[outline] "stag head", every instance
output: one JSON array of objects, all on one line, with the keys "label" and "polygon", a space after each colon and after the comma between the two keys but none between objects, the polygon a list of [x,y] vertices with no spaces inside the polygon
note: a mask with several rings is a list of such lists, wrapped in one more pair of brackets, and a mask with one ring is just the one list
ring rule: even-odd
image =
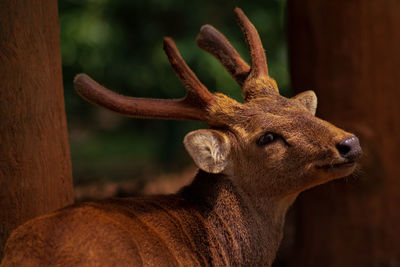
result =
[{"label": "stag head", "polygon": [[361,149],[357,138],[352,134],[346,132],[315,116],[317,101],[315,92],[307,91],[290,98],[281,97],[275,80],[269,76],[265,53],[258,33],[241,9],[236,8],[235,13],[249,47],[251,59],[251,67],[245,62],[224,36],[210,25],[203,26],[197,39],[199,47],[214,55],[243,89],[244,102],[240,103],[220,93],[212,93],[201,83],[182,58],[172,38],[164,38],[164,50],[172,67],[187,90],[185,98],[168,100],[134,98],[120,95],[105,88],[84,74],[78,75],[75,80],[75,88],[82,97],[98,105],[127,116],[142,118],[198,120],[206,123],[212,128],[199,130],[187,134],[184,140],[185,147],[198,167],[205,172],[226,175],[229,179],[246,193],[253,196],[285,196],[294,194],[327,181],[348,175],[355,169],[355,160],[361,155]]}]

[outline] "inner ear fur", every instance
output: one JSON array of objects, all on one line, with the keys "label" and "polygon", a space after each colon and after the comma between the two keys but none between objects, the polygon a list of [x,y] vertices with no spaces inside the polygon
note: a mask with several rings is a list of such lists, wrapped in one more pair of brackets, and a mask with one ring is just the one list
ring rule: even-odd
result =
[{"label": "inner ear fur", "polygon": [[230,161],[229,156],[231,146],[228,137],[223,133],[219,131],[215,130],[206,130],[202,129],[191,132],[186,135],[184,139],[184,144],[186,149],[194,161],[197,166],[202,170],[209,173],[219,173],[223,171],[226,167]]},{"label": "inner ear fur", "polygon": [[317,107],[317,101],[318,103],[317,97],[314,91],[310,90],[298,94],[292,98],[297,100],[301,103],[314,115],[315,115]]}]

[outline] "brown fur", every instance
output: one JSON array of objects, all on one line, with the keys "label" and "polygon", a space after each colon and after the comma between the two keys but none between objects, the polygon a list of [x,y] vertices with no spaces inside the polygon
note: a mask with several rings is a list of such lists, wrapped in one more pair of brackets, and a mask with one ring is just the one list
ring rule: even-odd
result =
[{"label": "brown fur", "polygon": [[[317,185],[350,174],[355,165],[337,149],[337,145],[354,136],[314,116],[316,104],[315,94],[307,92],[290,99],[277,95],[275,82],[266,75],[266,66],[257,68],[257,72],[250,72],[243,83],[247,102],[240,103],[221,94],[215,94],[205,108],[213,129],[195,131],[185,136],[185,146],[200,169],[192,184],[173,195],[133,199],[111,199],[74,205],[30,221],[15,230],[8,241],[2,266],[249,266],[271,266],[281,239],[286,211],[301,191]],[[256,144],[260,137],[270,132],[279,137],[269,144],[262,146]],[[243,67],[241,61],[236,59],[226,64],[234,77],[236,67]],[[89,82],[85,86],[89,96],[93,86]],[[245,35],[249,42],[258,39]],[[101,103],[107,105],[107,98],[102,98]],[[360,155],[361,150],[357,146],[358,152],[354,159]],[[251,27],[243,21],[242,27]],[[88,100],[99,103],[95,97]],[[144,115],[143,110],[135,115],[140,116]],[[243,15],[239,12],[239,19],[244,20]],[[96,85],[94,90],[104,91]],[[255,32],[243,30],[250,35]],[[119,106],[117,100],[112,107]],[[196,79],[191,72],[190,79]],[[233,46],[220,46],[228,49]],[[238,55],[232,52],[226,55]],[[136,100],[130,97],[132,103]]]},{"label": "brown fur", "polygon": [[[315,168],[341,159],[334,145],[351,135],[315,117],[296,100],[275,96],[270,98],[259,99],[244,109],[240,109],[226,118],[231,124],[230,129],[219,130],[228,136],[232,149],[232,165],[226,174],[210,174],[200,171],[193,183],[176,195],[155,197],[143,199],[114,199],[76,205],[33,220],[18,228],[12,235],[7,244],[3,266],[179,266],[206,266],[268,266],[272,263],[281,238],[286,210],[300,192],[308,188],[351,172],[344,173]],[[257,137],[267,131],[273,131],[285,137],[288,144],[279,141],[262,149],[256,145]]]}]

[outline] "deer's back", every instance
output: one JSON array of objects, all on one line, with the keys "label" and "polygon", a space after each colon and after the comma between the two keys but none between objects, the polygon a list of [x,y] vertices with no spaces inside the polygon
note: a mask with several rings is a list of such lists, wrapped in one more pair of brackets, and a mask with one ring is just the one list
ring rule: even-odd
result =
[{"label": "deer's back", "polygon": [[227,261],[222,249],[203,217],[193,206],[180,197],[174,196],[160,196],[160,197],[137,199],[113,199],[96,202],[81,203],[32,220],[17,229],[7,242],[3,266],[78,266],[82,265],[99,266],[172,266],[183,265],[187,266],[226,265]]}]

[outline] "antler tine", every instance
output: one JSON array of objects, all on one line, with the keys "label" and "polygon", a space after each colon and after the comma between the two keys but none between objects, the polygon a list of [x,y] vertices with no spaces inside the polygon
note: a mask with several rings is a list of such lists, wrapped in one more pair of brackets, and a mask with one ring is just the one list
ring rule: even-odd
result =
[{"label": "antler tine", "polygon": [[243,89],[246,101],[248,101],[251,99],[259,97],[263,95],[274,94],[279,94],[279,90],[275,81],[275,80],[268,76],[268,72],[267,61],[264,49],[258,33],[256,29],[244,13],[240,8],[236,7],[234,11],[236,15],[238,21],[245,36],[246,41],[249,46],[250,53],[251,57],[251,69],[245,84],[244,83]]},{"label": "antler tine", "polygon": [[244,13],[240,8],[236,7],[234,10],[239,23],[245,36],[246,42],[248,43],[251,57],[252,64],[251,71],[251,75],[255,77],[268,76],[268,71],[267,62],[263,46],[258,33],[256,29]]},{"label": "antler tine", "polygon": [[202,121],[212,125],[217,123],[213,118],[209,116],[207,109],[215,100],[213,96],[190,69],[180,55],[172,38],[164,38],[164,49],[168,57],[169,62],[188,91],[186,97],[179,99],[157,99],[137,98],[120,95],[102,86],[85,74],[78,74],[74,80],[75,89],[80,95],[88,101],[118,113],[128,116],[142,118],[174,119],[193,120]]},{"label": "antler tine", "polygon": [[244,83],[250,71],[250,66],[243,60],[237,51],[226,38],[225,36],[212,26],[207,24],[202,26],[198,35],[196,39],[197,45],[202,49],[208,52],[218,59],[225,68],[241,87]]},{"label": "antler tine", "polygon": [[236,81],[243,89],[244,97],[246,101],[270,94],[280,94],[275,80],[269,77],[266,56],[258,33],[254,26],[240,8],[235,8],[235,13],[249,47],[252,64],[251,68],[240,56],[234,47],[230,43],[223,34],[210,25],[205,25],[201,27],[199,35],[197,37],[197,43],[200,48],[208,52],[218,59]]},{"label": "antler tine", "polygon": [[181,56],[177,48],[175,43],[172,38],[166,37],[164,39],[164,50],[173,69],[185,87],[188,91],[187,97],[187,101],[194,101],[202,107],[204,107],[214,100],[214,96],[210,93],[206,87],[201,83],[197,77],[189,67]]},{"label": "antler tine", "polygon": [[75,90],[85,99],[90,102],[120,114],[131,117],[142,118],[165,119],[190,120],[194,120],[207,122],[207,114],[199,108],[195,108],[187,103],[185,98],[181,99],[157,99],[139,98],[124,96],[116,93],[102,86],[85,74],[79,74],[75,77],[74,82]]}]

